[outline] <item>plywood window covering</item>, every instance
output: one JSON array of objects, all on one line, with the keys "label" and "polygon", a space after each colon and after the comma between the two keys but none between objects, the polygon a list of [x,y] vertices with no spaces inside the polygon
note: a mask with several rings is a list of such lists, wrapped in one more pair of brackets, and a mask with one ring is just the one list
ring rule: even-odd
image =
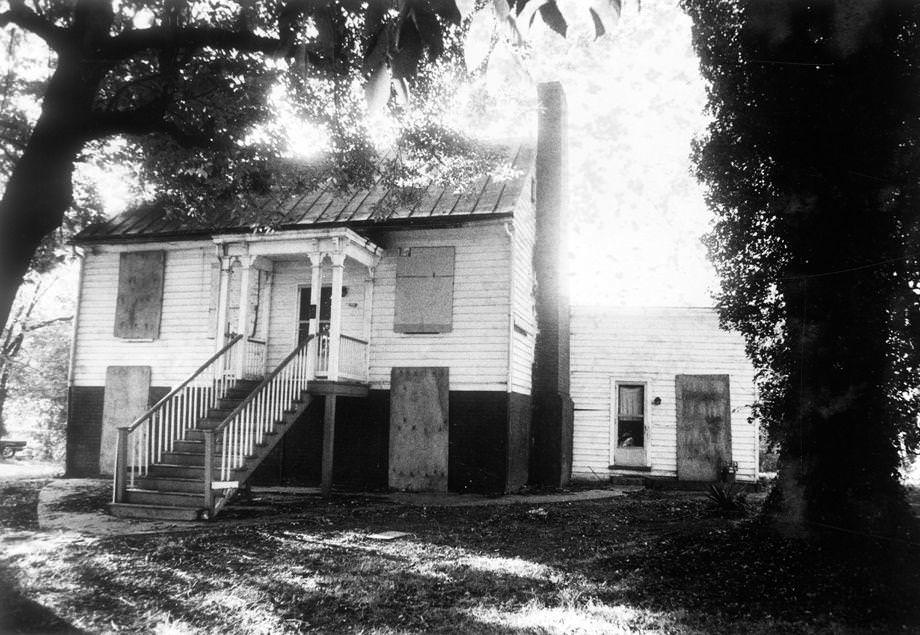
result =
[{"label": "plywood window covering", "polygon": [[644,447],[644,385],[630,385],[622,384],[618,386],[617,433],[617,447]]},{"label": "plywood window covering", "polygon": [[156,339],[159,335],[162,308],[165,261],[165,251],[143,251],[120,253],[119,273],[114,333],[115,337],[130,339]]},{"label": "plywood window covering", "polygon": [[415,247],[406,251],[397,258],[394,331],[402,333],[443,333],[452,331],[454,272],[455,247]]}]

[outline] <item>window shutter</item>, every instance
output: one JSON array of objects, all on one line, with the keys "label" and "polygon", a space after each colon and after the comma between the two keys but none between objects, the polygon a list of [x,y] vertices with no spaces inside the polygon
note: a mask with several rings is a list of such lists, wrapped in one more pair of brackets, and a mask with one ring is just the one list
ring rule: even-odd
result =
[{"label": "window shutter", "polygon": [[401,255],[397,259],[394,331],[404,333],[435,333],[450,332],[452,328],[454,269],[455,251],[453,247],[418,247],[413,249],[406,255]]},{"label": "window shutter", "polygon": [[115,337],[130,339],[156,339],[159,335],[162,308],[165,259],[165,251],[145,251],[120,253],[118,289],[114,333]]}]

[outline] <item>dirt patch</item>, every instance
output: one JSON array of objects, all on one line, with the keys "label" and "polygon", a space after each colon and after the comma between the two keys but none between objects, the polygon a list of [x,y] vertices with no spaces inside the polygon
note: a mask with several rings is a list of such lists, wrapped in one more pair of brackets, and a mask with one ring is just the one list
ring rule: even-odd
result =
[{"label": "dirt patch", "polygon": [[37,506],[39,495],[42,488],[48,483],[47,479],[0,481],[0,528],[7,530],[38,530]]}]

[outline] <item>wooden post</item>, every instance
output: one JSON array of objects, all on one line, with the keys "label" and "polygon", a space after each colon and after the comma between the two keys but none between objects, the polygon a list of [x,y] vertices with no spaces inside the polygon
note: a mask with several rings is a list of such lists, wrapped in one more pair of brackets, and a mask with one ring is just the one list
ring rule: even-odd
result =
[{"label": "wooden post", "polygon": [[209,519],[213,513],[213,490],[212,486],[213,482],[214,440],[214,431],[210,429],[203,429],[204,445],[204,503]]},{"label": "wooden post", "polygon": [[328,379],[334,381],[338,379],[339,375],[340,342],[341,328],[343,274],[345,254],[341,253],[331,255],[332,265],[332,278],[330,324],[329,345],[329,366]]},{"label": "wooden post", "polygon": [[334,435],[335,427],[336,405],[336,396],[328,393],[325,397],[322,464],[322,469],[321,492],[322,496],[327,497],[331,494],[333,475]]},{"label": "wooden post", "polygon": [[221,262],[219,288],[217,314],[217,322],[215,336],[215,350],[219,350],[226,344],[227,322],[227,313],[229,298],[229,292],[231,269],[231,258],[227,257],[220,257]]},{"label": "wooden post", "polygon": [[308,345],[308,376],[315,377],[319,341],[317,331],[318,325],[320,297],[322,280],[321,273],[323,254],[319,253],[310,253],[309,257],[311,268],[311,282],[310,293],[311,315],[308,326],[309,334],[313,336]]},{"label": "wooden post", "polygon": [[237,333],[244,335],[241,345],[238,347],[239,353],[236,360],[236,375],[237,379],[245,379],[244,376],[248,359],[248,339],[250,335],[249,331],[250,289],[250,284],[252,264],[252,259],[247,256],[241,257],[241,270],[240,293],[238,316]]},{"label": "wooden post", "polygon": [[120,426],[117,430],[117,445],[115,475],[114,500],[115,503],[123,502],[126,496],[128,469],[128,440],[129,428]]},{"label": "wooden post", "polygon": [[362,381],[368,381],[371,342],[373,325],[372,320],[373,315],[372,311],[373,305],[375,273],[375,267],[367,267],[368,275],[365,280],[365,287],[363,325],[363,338],[367,343],[364,352],[364,366],[362,370]]}]

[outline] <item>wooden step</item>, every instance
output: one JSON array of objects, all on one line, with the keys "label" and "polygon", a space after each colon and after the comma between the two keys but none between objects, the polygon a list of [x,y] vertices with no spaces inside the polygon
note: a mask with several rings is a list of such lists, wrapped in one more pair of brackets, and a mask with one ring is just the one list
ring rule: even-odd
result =
[{"label": "wooden step", "polygon": [[[203,482],[204,476],[204,469],[203,465],[196,466],[190,465],[182,465],[161,463],[152,465],[149,469],[151,476],[158,478],[165,478],[196,479]],[[234,476],[232,480],[238,480],[238,474],[246,470],[246,465],[244,467],[233,471]],[[215,479],[219,478],[218,467],[214,466]]]},{"label": "wooden step", "polygon": [[125,503],[109,503],[109,510],[113,515],[123,518],[128,518],[154,520],[170,520],[193,521],[201,519],[205,510],[201,509],[156,505],[149,505]]},{"label": "wooden step", "polygon": [[[200,429],[190,429],[185,436],[185,442],[198,443],[202,443],[203,448],[204,432]],[[265,433],[264,436],[271,436],[277,434],[278,424],[275,425],[276,430]],[[223,444],[217,443],[214,447],[221,447]],[[180,443],[183,441],[178,441],[175,443]]]},{"label": "wooden step", "polygon": [[188,492],[161,491],[133,488],[128,488],[126,492],[126,502],[134,504],[190,508],[204,508],[204,491],[196,493]]},{"label": "wooden step", "polygon": [[194,493],[203,492],[204,487],[203,480],[203,470],[201,479],[187,478],[173,478],[161,476],[155,476],[139,477],[135,479],[135,486],[139,489]]}]

